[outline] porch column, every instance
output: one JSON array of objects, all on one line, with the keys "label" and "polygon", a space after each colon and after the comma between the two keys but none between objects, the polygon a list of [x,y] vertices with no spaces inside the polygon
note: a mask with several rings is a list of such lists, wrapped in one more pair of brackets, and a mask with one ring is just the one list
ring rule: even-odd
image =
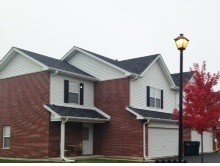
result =
[{"label": "porch column", "polygon": [[65,155],[65,123],[69,120],[67,119],[66,119],[62,121],[61,124],[61,130],[60,145],[60,157],[64,157]]}]

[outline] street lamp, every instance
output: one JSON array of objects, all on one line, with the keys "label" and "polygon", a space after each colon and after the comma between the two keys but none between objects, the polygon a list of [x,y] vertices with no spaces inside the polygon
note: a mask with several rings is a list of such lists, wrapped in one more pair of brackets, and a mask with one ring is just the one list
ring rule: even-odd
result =
[{"label": "street lamp", "polygon": [[183,71],[183,52],[186,48],[189,41],[188,39],[183,36],[183,34],[179,34],[181,35],[174,39],[178,50],[180,50],[180,82],[179,86],[180,90],[179,95],[179,141],[178,158],[180,164],[182,162],[183,142],[183,106],[182,108],[183,100],[183,75],[182,77]]}]

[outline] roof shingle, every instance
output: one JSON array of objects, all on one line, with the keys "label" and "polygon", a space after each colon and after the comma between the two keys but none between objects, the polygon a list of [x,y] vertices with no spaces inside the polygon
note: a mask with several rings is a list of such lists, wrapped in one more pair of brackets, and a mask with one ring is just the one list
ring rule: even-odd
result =
[{"label": "roof shingle", "polygon": [[128,108],[140,115],[144,117],[145,118],[150,118],[148,119],[153,118],[159,119],[163,120],[161,119],[165,120],[163,119],[168,120],[174,120],[173,117],[174,116],[170,113],[166,113],[155,111],[146,110],[142,109],[132,108],[134,107],[130,107]]},{"label": "roof shingle", "polygon": [[75,108],[71,107],[67,107],[54,105],[46,104],[47,107],[48,105],[48,107],[59,115],[63,117],[70,117],[83,118],[100,119],[106,120],[108,119],[96,111],[91,109]]},{"label": "roof shingle", "polygon": [[154,60],[159,54],[152,55],[141,57],[125,60],[120,61],[111,59],[106,57],[92,52],[78,47],[78,48],[95,56],[116,66],[121,68],[132,73],[139,74],[141,74]]},{"label": "roof shingle", "polygon": [[[187,72],[183,72],[183,84],[185,84],[192,78],[193,74],[193,72],[191,71]],[[173,73],[175,74],[171,74],[171,76],[175,84],[175,85],[179,87],[180,83],[180,73]]]},{"label": "roof shingle", "polygon": [[82,75],[91,77],[95,78],[94,77],[87,73],[77,68],[66,62],[53,58],[39,54],[29,51],[15,47],[17,49],[22,52],[38,61],[47,66],[51,68],[57,69],[73,73]]}]

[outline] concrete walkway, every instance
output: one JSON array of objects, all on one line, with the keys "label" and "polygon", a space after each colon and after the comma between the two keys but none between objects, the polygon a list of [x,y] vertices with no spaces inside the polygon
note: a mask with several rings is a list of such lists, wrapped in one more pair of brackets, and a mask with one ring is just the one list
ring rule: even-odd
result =
[{"label": "concrete walkway", "polygon": [[[204,163],[220,163],[220,152],[215,152],[211,153],[205,153],[204,156]],[[186,162],[188,163],[201,163],[201,155],[197,155],[199,156],[184,156],[183,159],[188,161]],[[163,160],[168,161],[170,159],[170,160],[174,160],[178,161],[178,157],[170,157],[172,158],[163,158],[157,159],[161,162]]]}]

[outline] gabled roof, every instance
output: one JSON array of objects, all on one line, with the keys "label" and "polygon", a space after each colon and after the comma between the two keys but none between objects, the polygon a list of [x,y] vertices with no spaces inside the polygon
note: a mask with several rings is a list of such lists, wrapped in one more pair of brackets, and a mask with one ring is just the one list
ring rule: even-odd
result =
[{"label": "gabled roof", "polygon": [[[183,72],[183,84],[187,83],[192,77],[194,73],[191,71],[187,72]],[[173,73],[175,74],[171,74],[171,76],[175,84],[175,85],[179,87],[180,79],[180,73]]]},{"label": "gabled roof", "polygon": [[57,70],[56,69],[67,72],[71,73],[88,77],[95,78],[89,74],[73,66],[66,62],[53,58],[43,55],[29,51],[20,48],[14,47],[13,46],[12,51],[14,48],[15,52],[17,50],[34,59],[44,65],[48,67],[49,68],[53,69]]},{"label": "gabled roof", "polygon": [[44,107],[53,113],[54,113],[61,117],[62,118],[70,118],[80,120],[86,120],[84,119],[95,120],[108,121],[109,119],[101,114],[95,110],[91,109],[78,108],[70,107],[60,106],[48,104],[47,105],[46,103]]},{"label": "gabled roof", "polygon": [[114,65],[132,73],[139,74],[139,75],[155,60],[159,55],[160,54],[151,55],[142,57],[134,58],[126,60],[124,60],[120,61],[111,59],[101,55],[95,53],[81,48],[77,47],[78,48],[101,59],[110,63]]},{"label": "gabled roof", "polygon": [[133,107],[128,107],[127,110],[132,113],[136,115],[138,118],[139,119],[148,119],[163,120],[174,121],[173,116],[171,113],[167,113],[155,111],[148,110],[135,108]]}]

